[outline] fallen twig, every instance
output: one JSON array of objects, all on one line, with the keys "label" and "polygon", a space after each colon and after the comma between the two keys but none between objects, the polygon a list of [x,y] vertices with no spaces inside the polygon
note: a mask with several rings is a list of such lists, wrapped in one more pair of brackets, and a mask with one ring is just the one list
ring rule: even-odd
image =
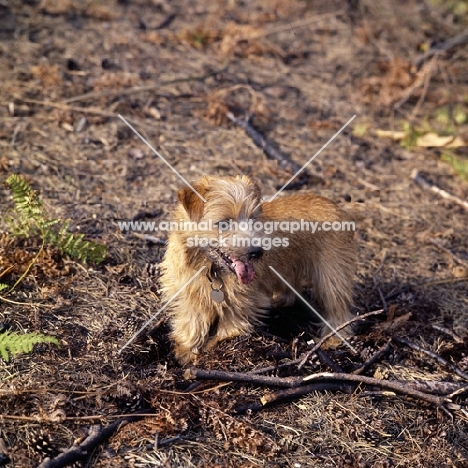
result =
[{"label": "fallen twig", "polygon": [[409,341],[404,338],[398,337],[399,338],[394,338],[394,340],[412,349],[420,352],[430,357],[440,364],[440,365],[445,366],[460,377],[468,381],[468,374],[462,370],[457,366],[451,363],[434,352],[426,349],[415,343]]},{"label": "fallen twig", "polygon": [[425,401],[435,405],[436,406],[441,406],[445,401],[445,399],[441,397],[419,391],[409,387],[406,382],[402,383],[394,381],[383,380],[360,375],[336,373],[319,373],[317,374],[312,374],[303,378],[304,382],[315,380],[327,380],[363,383],[367,385],[375,386],[389,390]]},{"label": "fallen twig", "polygon": [[193,81],[202,81],[214,75],[216,75],[225,71],[227,67],[223,67],[222,69],[217,70],[201,75],[194,75],[168,80],[164,80],[160,82],[149,85],[116,90],[111,90],[99,92],[90,92],[70,98],[63,102],[67,104],[105,97],[116,96],[126,96],[143,92],[156,90],[164,86],[179,83]]},{"label": "fallen twig", "polygon": [[414,169],[410,177],[419,185],[423,188],[428,189],[439,195],[441,197],[456,203],[468,210],[468,202],[461,199],[430,183],[424,179],[417,169]]},{"label": "fallen twig", "polygon": [[307,361],[316,351],[318,349],[327,341],[339,331],[356,322],[367,318],[371,316],[377,315],[382,313],[385,309],[380,309],[375,311],[369,312],[359,316],[354,317],[350,320],[344,323],[339,326],[333,331],[328,334],[324,337],[309,351],[301,358],[299,358],[299,362],[298,369],[299,370],[304,366]]},{"label": "fallen twig", "polygon": [[468,43],[468,32],[464,32],[452,38],[437,45],[418,57],[414,60],[414,64],[419,68],[426,60],[434,55],[439,54],[464,43]]},{"label": "fallen twig", "polygon": [[234,409],[234,414],[243,414],[247,412],[258,411],[262,409],[266,406],[275,403],[279,403],[291,400],[311,393],[315,391],[341,391],[345,393],[352,393],[357,386],[356,384],[351,387],[347,384],[327,382],[328,383],[315,383],[285,390],[281,390],[276,392],[267,394],[260,398],[259,400],[236,406]]},{"label": "fallen twig", "polygon": [[[344,373],[330,373],[326,372],[314,374],[299,378],[284,378],[255,375],[251,373],[232,372],[213,370],[208,370],[192,368],[187,370],[183,376],[187,379],[198,379],[232,381],[271,386],[285,387],[289,389],[265,395],[258,401],[243,407],[243,412],[250,410],[257,410],[268,404],[305,395],[313,391],[335,391],[339,390],[349,393],[355,390],[358,384],[362,384],[377,387],[424,401],[439,407],[450,400],[446,394],[462,390],[466,387],[460,383],[429,381],[390,381],[359,375]],[[311,381],[316,381],[311,384],[307,383]]]},{"label": "fallen twig", "polygon": [[[42,101],[38,100],[19,97],[15,97],[16,100],[27,103],[32,104],[64,110],[86,114],[93,115],[97,115],[102,117],[113,118],[119,118],[118,114],[111,112],[102,110],[94,107],[90,107],[72,106],[67,104],[48,101]],[[146,124],[143,122],[137,119],[129,117],[126,117],[126,120],[136,125],[141,129],[148,131],[154,132],[154,126]]]},{"label": "fallen twig", "polygon": [[439,249],[444,252],[448,254],[452,258],[454,262],[460,264],[458,265],[467,266],[468,262],[462,259],[457,256],[449,249],[443,246],[441,243],[434,239],[429,239],[429,241]]},{"label": "fallen twig", "polygon": [[[250,374],[261,374],[270,372],[274,372],[282,368],[298,365],[298,371],[304,366],[307,361],[312,355],[318,349],[329,339],[334,335],[334,332],[330,332],[330,333],[321,339],[311,350],[307,352],[302,354],[299,358],[278,365],[257,369],[250,372]],[[369,312],[359,316],[354,317],[350,320],[342,324],[335,329],[338,331],[354,323],[365,319],[371,316],[377,315],[383,313],[383,308],[375,311]]]},{"label": "fallen twig", "polygon": [[88,457],[96,447],[106,440],[110,438],[116,431],[130,422],[134,421],[144,416],[144,414],[148,413],[148,409],[146,409],[121,418],[104,427],[101,427],[94,425],[90,427],[89,434],[87,438],[80,444],[75,444],[65,451],[56,457],[44,459],[42,463],[39,464],[37,468],[61,468]]},{"label": "fallen twig", "polygon": [[[449,398],[446,393],[454,391],[461,391],[465,388],[450,382],[435,382],[389,381],[354,375],[350,374],[332,373],[323,373],[309,376],[308,380],[331,380],[324,382],[315,382],[310,384],[266,394],[258,400],[237,406],[234,409],[235,414],[242,414],[253,411],[258,411],[271,404],[285,402],[311,393],[315,391],[341,391],[344,393],[352,393],[358,386],[361,383],[377,387],[384,388],[388,392],[378,392],[378,396],[388,396],[389,392],[402,394],[431,403],[437,407],[441,407],[443,403],[448,402]],[[433,391],[441,396],[425,393],[422,389]]]},{"label": "fallen twig", "polygon": [[231,112],[227,112],[226,117],[238,126],[244,129],[247,134],[258,147],[262,149],[267,157],[278,162],[278,165],[281,169],[294,174],[301,172],[295,181],[287,186],[287,189],[293,189],[298,188],[308,183],[309,179],[309,175],[306,170],[283,153],[273,144],[267,141],[261,133],[252,126],[250,119],[246,120],[236,118]]},{"label": "fallen twig", "polygon": [[451,330],[439,325],[434,324],[433,323],[432,328],[446,334],[452,338],[457,344],[463,343],[464,340],[454,332]]},{"label": "fallen twig", "polygon": [[166,245],[167,239],[162,239],[162,238],[147,234],[138,233],[136,232],[132,232],[133,236],[146,241],[152,243],[156,245]]},{"label": "fallen twig", "polygon": [[316,352],[319,359],[321,363],[327,366],[334,372],[343,372],[343,370],[340,365],[335,362],[329,355],[322,350],[317,348]]},{"label": "fallen twig", "polygon": [[303,382],[303,378],[299,377],[282,378],[276,377],[258,375],[251,373],[232,372],[215,370],[207,370],[195,368],[190,368],[185,371],[184,378],[188,380],[202,379],[203,380],[211,380],[234,381],[271,386],[286,387],[295,387],[300,386]]},{"label": "fallen twig", "polygon": [[391,348],[391,340],[392,342],[391,338],[389,341],[376,352],[358,368],[353,371],[352,373],[356,375],[360,375],[363,373],[374,364],[381,359],[381,357],[388,353]]}]

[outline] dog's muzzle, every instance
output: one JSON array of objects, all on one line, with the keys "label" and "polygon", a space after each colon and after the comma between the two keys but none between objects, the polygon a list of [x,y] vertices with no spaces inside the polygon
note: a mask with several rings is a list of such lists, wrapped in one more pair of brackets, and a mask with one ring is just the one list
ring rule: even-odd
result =
[{"label": "dog's muzzle", "polygon": [[[227,255],[216,249],[215,251],[231,271],[236,274],[241,284],[249,284],[254,278],[255,272],[251,261],[260,259],[264,253],[264,249],[260,247],[249,247],[245,255],[240,258],[235,257],[232,255]],[[246,260],[242,259],[246,257]]]}]

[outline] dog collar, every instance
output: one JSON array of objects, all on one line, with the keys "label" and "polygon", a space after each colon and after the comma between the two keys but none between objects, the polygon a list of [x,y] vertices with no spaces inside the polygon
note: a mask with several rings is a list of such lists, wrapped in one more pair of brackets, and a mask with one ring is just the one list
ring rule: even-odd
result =
[{"label": "dog collar", "polygon": [[[222,281],[218,276],[217,272],[215,270],[213,273],[214,278],[211,278],[210,274],[208,272],[207,277],[210,282],[211,288],[210,296],[213,301],[217,303],[220,303],[224,301],[224,294],[221,290],[223,286],[224,285]],[[219,285],[217,288],[216,282],[218,281]]]}]

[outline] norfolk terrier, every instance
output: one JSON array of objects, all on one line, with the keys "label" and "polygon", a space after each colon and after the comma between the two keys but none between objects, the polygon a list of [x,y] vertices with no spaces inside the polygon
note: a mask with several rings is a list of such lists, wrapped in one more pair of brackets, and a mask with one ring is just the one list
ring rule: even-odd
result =
[{"label": "norfolk terrier", "polygon": [[[183,364],[193,361],[201,351],[225,339],[252,332],[272,308],[290,306],[295,302],[296,296],[291,287],[300,292],[304,286],[311,289],[329,325],[335,328],[351,318],[349,308],[352,301],[352,287],[355,265],[354,222],[359,217],[352,208],[341,208],[329,199],[308,193],[282,197],[269,202],[262,202],[260,187],[247,176],[225,177],[206,176],[193,185],[198,194],[190,188],[181,189],[178,194],[179,202],[173,215],[174,222],[169,236],[167,252],[161,266],[161,284],[166,301],[170,301],[169,310],[176,358]],[[322,334],[330,332],[329,327],[322,327]]]}]

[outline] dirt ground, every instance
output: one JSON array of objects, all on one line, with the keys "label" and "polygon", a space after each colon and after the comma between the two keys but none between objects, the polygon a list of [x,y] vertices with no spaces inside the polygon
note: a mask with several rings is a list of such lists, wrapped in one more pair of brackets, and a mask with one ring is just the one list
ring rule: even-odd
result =
[{"label": "dirt ground", "polygon": [[[466,2],[340,0],[272,1],[56,0],[0,1],[0,182],[13,173],[21,173],[40,194],[51,216],[72,220],[72,230],[108,247],[104,263],[83,265],[48,248],[15,290],[0,299],[0,330],[37,331],[57,337],[62,346],[39,345],[31,352],[0,363],[0,466],[31,467],[85,439],[94,425],[107,426],[118,417],[142,409],[149,415],[127,424],[73,467],[468,467],[468,399],[463,392],[442,409],[422,400],[361,385],[351,393],[322,391],[237,416],[234,409],[277,389],[256,384],[184,380],[184,370],[174,361],[163,314],[119,355],[118,350],[161,307],[157,267],[165,251],[164,243],[119,230],[118,220],[166,220],[182,182],[117,115],[121,114],[189,181],[206,174],[249,174],[260,182],[266,195],[271,195],[292,176],[265,155],[242,129],[226,119],[228,109],[241,119],[252,116],[252,126],[299,165],[304,164],[355,114],[353,122],[308,166],[309,183],[301,187],[341,201],[364,201],[367,215],[356,231],[359,255],[354,312],[361,314],[383,308],[385,312],[369,321],[353,340],[358,356],[341,347],[326,353],[347,372],[352,372],[389,341],[388,351],[363,374],[386,380],[460,382],[464,379],[440,361],[390,339],[399,336],[438,355],[468,373],[468,212],[465,206],[419,185],[410,177],[416,169],[425,180],[467,203],[467,148],[433,147],[444,135],[468,142],[468,49],[465,41],[433,55],[432,51],[468,30]],[[197,366],[206,369],[245,372],[287,362],[310,348],[300,327],[285,331],[281,317],[273,317],[268,328],[250,336],[224,342],[203,356]],[[38,250],[40,240],[14,238],[1,223],[0,282],[14,285]],[[288,374],[299,376],[331,369],[315,359]],[[2,212],[12,206],[10,193],[2,183],[0,198]],[[429,135],[430,145],[417,139]]]}]

